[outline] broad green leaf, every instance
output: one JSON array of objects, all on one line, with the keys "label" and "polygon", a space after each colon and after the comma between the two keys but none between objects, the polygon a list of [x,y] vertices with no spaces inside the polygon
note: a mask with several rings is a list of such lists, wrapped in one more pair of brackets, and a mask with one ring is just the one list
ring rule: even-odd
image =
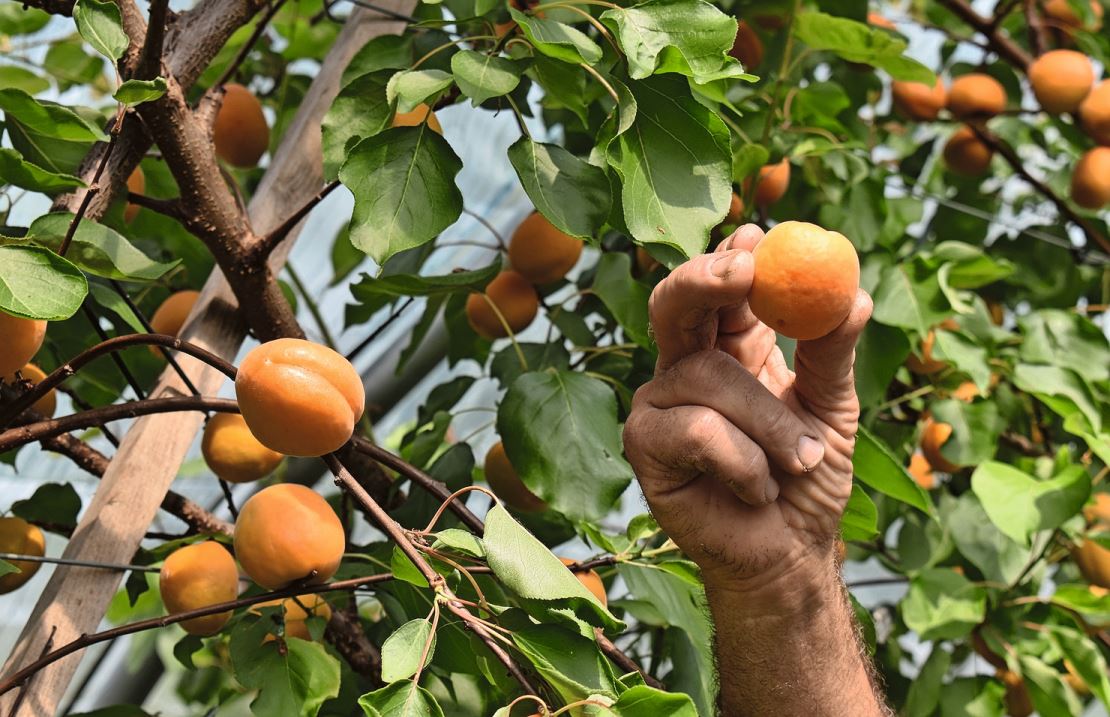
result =
[{"label": "broad green leaf", "polygon": [[918,509],[927,515],[934,516],[934,508],[927,494],[913,479],[887,446],[877,437],[864,427],[859,426],[853,462],[854,474],[861,482],[878,491]]},{"label": "broad green leaf", "polygon": [[904,263],[888,267],[883,273],[874,295],[874,320],[887,325],[915,330],[920,336],[926,335],[931,328],[949,315],[951,307],[940,287],[935,271],[928,267],[922,259],[918,258]]},{"label": "broad green leaf", "polygon": [[1052,601],[1078,613],[1086,620],[1094,625],[1102,626],[1110,624],[1110,595],[1097,595],[1091,591],[1090,586],[1085,584],[1066,584],[1057,586],[1055,592],[1052,596]]},{"label": "broad green leaf", "polygon": [[123,29],[119,6],[109,0],[77,0],[73,9],[73,16],[80,34],[93,48],[113,61],[119,60],[128,48],[129,40]]},{"label": "broad green leaf", "polygon": [[968,490],[957,499],[947,495],[942,497],[940,514],[945,527],[955,543],[960,553],[979,569],[987,580],[1008,584],[1013,583],[1023,571],[1030,558],[1030,551],[1003,534],[991,521],[974,493]]},{"label": "broad green leaf", "polygon": [[1110,707],[1110,678],[1108,680],[1107,663],[1099,647],[1084,633],[1076,629],[1059,625],[1048,625],[1049,630],[1054,642],[1071,665],[1072,669],[1077,673],[1105,706]]},{"label": "broad green leaf", "polygon": [[983,620],[986,604],[986,590],[974,585],[964,577],[949,568],[935,568],[922,571],[911,580],[909,592],[900,605],[905,624],[926,640],[959,638],[968,634],[973,627]]},{"label": "broad green leaf", "polygon": [[63,91],[79,85],[91,85],[108,93],[110,89],[105,73],[105,58],[97,53],[88,53],[78,35],[71,35],[51,43],[43,63],[43,68],[56,80],[59,90]]},{"label": "broad green leaf", "polygon": [[429,70],[407,70],[394,74],[387,83],[386,92],[387,101],[391,104],[395,104],[398,112],[405,113],[410,112],[430,98],[449,87],[453,84],[454,80],[451,74],[440,70],[431,69]]},{"label": "broad green leaf", "polygon": [[[435,647],[435,636],[430,622],[425,619],[416,619],[405,623],[389,636],[382,645],[381,651],[382,667],[382,680],[388,684],[411,677],[431,660]],[[422,654],[425,658],[422,666],[421,661]]]},{"label": "broad green leaf", "polygon": [[841,536],[844,541],[865,541],[873,539],[878,533],[877,523],[878,515],[875,504],[863,489],[857,484],[853,484],[851,495],[843,513],[840,524]]},{"label": "broad green leaf", "polygon": [[13,245],[0,245],[0,309],[10,314],[26,318],[57,320],[69,318],[77,311],[88,292],[87,280],[78,268],[64,258],[47,249],[27,244]]},{"label": "broad green leaf", "polygon": [[1004,701],[1005,688],[998,680],[982,676],[972,678],[958,678],[946,685],[940,694],[941,717],[1002,717],[1005,713]]},{"label": "broad green leaf", "polygon": [[81,498],[71,484],[44,483],[37,488],[30,498],[15,501],[11,506],[11,512],[16,516],[28,521],[51,524],[63,527],[75,527],[82,504]]},{"label": "broad green leaf", "polygon": [[[25,68],[12,65],[0,66],[0,87],[17,88],[31,95],[48,90],[51,83],[46,79]],[[4,12],[1,8],[14,7],[16,3],[6,2],[0,5],[0,13]]]},{"label": "broad green leaf", "polygon": [[453,180],[463,166],[446,140],[426,125],[393,128],[359,142],[350,152],[339,173],[340,180],[354,193],[355,203],[351,224],[351,242],[380,263],[399,252],[429,242],[458,219],[463,207],[462,195]]},{"label": "broad green leaf", "polygon": [[984,390],[990,385],[992,373],[987,349],[974,343],[971,339],[960,333],[937,329],[934,332],[934,341],[933,354],[934,358],[952,363],[960,371],[967,374],[977,386]]},{"label": "broad green leaf", "polygon": [[582,700],[593,694],[602,694],[615,698],[617,690],[615,679],[603,655],[594,642],[578,633],[557,625],[541,624],[514,630],[512,637],[514,643],[540,674],[560,695],[567,702]]},{"label": "broad green leaf", "polygon": [[99,305],[113,312],[129,325],[135,333],[145,333],[146,329],[140,319],[120,294],[99,283],[94,282],[89,284],[90,293]]},{"label": "broad green leaf", "polygon": [[286,717],[315,717],[323,703],[338,694],[340,685],[340,663],[319,643],[296,639],[284,641],[280,647],[278,641],[263,641],[268,629],[266,620],[252,616],[242,621],[232,633],[230,644],[231,662],[237,681],[248,689],[258,691],[250,706],[253,713],[260,716],[279,715]]},{"label": "broad green leaf", "polygon": [[707,245],[710,230],[724,218],[731,200],[731,154],[729,150],[727,128],[718,116],[694,100],[684,79],[673,75],[663,75],[637,82],[632,89],[637,105],[636,116],[630,127],[609,144],[607,161],[620,175],[622,187],[621,202],[626,225],[638,243],[665,243],[690,257],[701,253]]},{"label": "broad green leaf", "polygon": [[367,717],[444,717],[443,712],[435,698],[431,693],[408,680],[393,683],[385,687],[363,695],[358,702]]},{"label": "broad green leaf", "polygon": [[605,11],[600,18],[615,34],[629,64],[629,76],[636,81],[658,73],[680,73],[701,84],[720,79],[742,77],[745,71],[728,53],[737,34],[736,20],[704,0],[650,0],[627,8],[615,8]]},{"label": "broad green leaf", "polygon": [[[88,273],[110,279],[137,281],[152,281],[159,278],[179,264],[179,260],[165,263],[153,261],[134,246],[123,236],[110,227],[82,218],[74,235],[66,258]],[[27,234],[35,242],[55,250],[59,248],[73,218],[68,211],[44,215],[33,221]]]},{"label": "broad green leaf", "polygon": [[345,87],[359,77],[382,70],[390,69],[394,70],[408,68],[413,62],[412,36],[382,35],[372,39],[364,45],[352,59],[344,71],[341,86]]},{"label": "broad green leaf", "polygon": [[481,539],[469,532],[456,528],[449,528],[435,533],[436,540],[432,547],[437,550],[445,547],[455,552],[481,559],[486,559],[486,549]]},{"label": "broad green leaf", "polygon": [[522,63],[508,59],[468,50],[462,50],[451,56],[451,67],[454,80],[463,94],[471,99],[474,107],[491,98],[506,95],[513,91],[519,83],[524,67]]},{"label": "broad green leaf", "polygon": [[905,361],[910,352],[910,342],[904,330],[869,321],[859,339],[856,349],[856,361],[854,371],[857,395],[861,406],[865,409],[878,405],[885,400],[887,390],[897,371]]},{"label": "broad green leaf", "polygon": [[631,259],[628,254],[621,252],[607,252],[602,255],[597,266],[592,289],[618,321],[629,339],[644,348],[653,351],[653,342],[650,335],[648,316],[648,300],[650,293],[649,287],[631,278]]},{"label": "broad green leaf", "polygon": [[979,401],[972,403],[951,399],[932,403],[931,408],[934,420],[952,425],[952,434],[941,448],[942,455],[954,464],[962,466],[973,466],[993,458],[997,449],[999,435],[1005,426],[1005,421],[1000,415],[997,403],[990,401]]},{"label": "broad green leaf", "polygon": [[983,249],[964,242],[944,241],[936,245],[930,255],[931,259],[947,265],[946,277],[950,286],[957,289],[974,289],[990,284],[1008,277],[1013,271],[1013,264],[1005,259],[996,259],[988,255]]},{"label": "broad green leaf", "polygon": [[123,104],[131,106],[158,99],[165,94],[167,87],[165,79],[160,77],[148,81],[131,79],[122,83],[113,95],[114,99]]},{"label": "broad green leaf", "polygon": [[1096,432],[1102,431],[1102,412],[1099,402],[1093,397],[1091,387],[1075,372],[1058,366],[1043,366],[1020,363],[1015,367],[1013,381],[1015,386],[1035,396],[1057,414],[1065,418],[1079,411]]},{"label": "broad green leaf", "polygon": [[951,655],[945,650],[943,645],[935,643],[929,657],[923,665],[916,679],[911,683],[907,697],[904,713],[906,717],[929,717],[936,711],[943,688],[943,679],[949,668],[951,661]]},{"label": "broad green leaf", "polygon": [[348,150],[360,140],[373,136],[390,126],[393,112],[386,95],[386,86],[394,72],[387,70],[381,70],[356,77],[342,88],[322,121],[322,137],[325,177],[330,180],[337,177],[340,168],[346,160]]},{"label": "broad green leaf", "polygon": [[770,155],[768,149],[760,144],[744,144],[734,150],[732,156],[732,178],[734,182],[740,183],[752,176],[756,171],[768,162]]},{"label": "broad green leaf", "polygon": [[1002,532],[1020,544],[1028,546],[1032,535],[1038,531],[1054,529],[1079,512],[1089,496],[1091,485],[1089,477],[1082,466],[1071,466],[1051,480],[1040,481],[1012,466],[989,460],[978,466],[971,477],[971,486],[991,520]]},{"label": "broad green leaf", "polygon": [[54,173],[74,175],[79,171],[80,164],[92,146],[92,142],[73,142],[60,140],[37,133],[8,115],[5,122],[7,133],[13,147],[29,162]]},{"label": "broad green leaf", "polygon": [[697,717],[698,713],[691,699],[685,695],[665,692],[645,685],[637,685],[623,692],[612,708],[621,717]]},{"label": "broad green leaf", "polygon": [[498,410],[497,427],[511,462],[527,487],[551,506],[573,520],[594,520],[606,515],[634,476],[623,456],[616,399],[610,388],[600,380],[573,371],[545,371],[525,373],[511,385]]},{"label": "broad green leaf", "polygon": [[605,223],[610,212],[612,201],[610,183],[603,169],[590,164],[557,145],[538,143],[526,137],[522,137],[508,149],[508,156],[525,191],[538,211],[560,230],[568,234],[582,238],[593,237]]},{"label": "broad green leaf", "polygon": [[1031,364],[1043,364],[1072,369],[1088,380],[1097,382],[1110,378],[1110,346],[1106,337],[1089,319],[1075,312],[1045,309],[1020,318],[1018,323],[1025,338],[1019,349],[1022,361]]},{"label": "broad green leaf", "polygon": [[6,120],[14,118],[38,134],[48,137],[73,142],[104,141],[108,138],[98,127],[67,107],[51,102],[37,100],[23,90],[15,88],[0,89],[0,111],[4,112]]},{"label": "broad green leaf", "polygon": [[935,80],[935,73],[913,59],[903,56],[907,43],[880,28],[845,18],[836,17],[815,11],[805,11],[798,14],[794,21],[793,32],[797,38],[813,49],[831,51],[850,62],[865,63],[886,71],[896,80],[920,82],[931,85]]},{"label": "broad green leaf", "polygon": [[69,174],[53,172],[26,161],[17,150],[9,148],[0,148],[0,183],[5,183],[31,191],[47,194],[55,194],[85,186],[82,180]]},{"label": "broad green leaf", "polygon": [[[530,370],[540,371],[546,369],[566,370],[570,366],[570,354],[563,342],[554,342],[545,344],[526,342],[519,342],[516,347],[510,345],[499,350],[492,359],[489,366],[490,376],[496,379],[506,389],[519,377]],[[527,368],[521,364],[516,350],[518,347],[526,360]]]},{"label": "broad green leaf", "polygon": [[1078,715],[1082,713],[1082,706],[1072,691],[1066,687],[1057,671],[1038,658],[1027,655],[1019,655],[1016,660],[1009,660],[1012,670],[1019,672],[1023,678],[1035,710],[1041,715]]},{"label": "broad green leaf", "polygon": [[403,274],[383,275],[376,278],[365,273],[357,284],[353,284],[350,289],[354,298],[366,307],[372,313],[399,297],[418,296],[442,299],[454,294],[482,290],[500,271],[501,266],[499,261],[481,269],[469,271],[462,271],[440,276],[427,276]]},{"label": "broad green leaf", "polygon": [[513,19],[539,52],[562,62],[577,64],[585,62],[592,65],[600,60],[603,54],[602,49],[584,33],[574,27],[555,21],[525,14],[510,6],[509,11]]},{"label": "broad green leaf", "polygon": [[45,27],[50,22],[50,15],[42,10],[26,6],[19,2],[13,1],[0,2],[0,35],[23,35],[35,33]]}]

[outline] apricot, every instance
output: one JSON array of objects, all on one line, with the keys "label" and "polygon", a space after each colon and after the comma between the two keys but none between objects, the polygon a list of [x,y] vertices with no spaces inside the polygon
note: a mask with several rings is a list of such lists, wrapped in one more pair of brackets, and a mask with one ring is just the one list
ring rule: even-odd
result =
[{"label": "apricot", "polygon": [[577,262],[583,249],[582,241],[559,230],[540,213],[534,212],[519,225],[512,235],[508,249],[508,257],[512,268],[530,282],[537,285],[549,284],[563,278]]},{"label": "apricot", "polygon": [[960,119],[972,117],[990,117],[996,115],[1005,109],[1007,98],[1005,90],[999,81],[989,75],[982,73],[969,73],[958,77],[952,81],[948,93],[948,108],[954,116]]},{"label": "apricot", "polygon": [[[33,410],[47,417],[53,417],[56,410],[56,391],[52,388],[48,393],[32,405]],[[27,364],[19,370],[23,380],[30,382],[33,386],[45,379],[47,374],[34,364]],[[2,377],[4,383],[14,385],[17,381],[14,371],[12,374]]]},{"label": "apricot", "polygon": [[1110,493],[1101,492],[1092,495],[1093,503],[1088,503],[1082,510],[1084,517],[1089,525],[1110,526]]},{"label": "apricot", "polygon": [[637,246],[635,250],[635,265],[638,277],[650,273],[662,265],[646,250],[642,246]]},{"label": "apricot", "polygon": [[[199,295],[199,291],[189,290],[184,290],[173,293],[162,302],[151,317],[150,322],[153,333],[163,334],[176,337],[180,332]],[[152,346],[151,348],[157,355],[162,356],[157,348]]]},{"label": "apricot", "polygon": [[981,176],[988,170],[994,153],[992,148],[980,140],[973,130],[967,126],[962,126],[951,135],[943,150],[943,158],[949,170],[957,174],[972,177]]},{"label": "apricot", "polygon": [[749,297],[749,304],[755,316],[779,333],[800,340],[809,340],[825,336],[842,323],[854,304],[859,285],[860,270],[858,257],[852,244],[842,235],[805,222],[787,221],[774,226],[757,245],[753,253],[754,275]]},{"label": "apricot", "polygon": [[420,104],[410,112],[402,113],[396,113],[392,122],[392,127],[403,127],[418,126],[424,123],[426,117],[428,126],[437,133],[443,134],[442,127],[435,114],[427,104]]},{"label": "apricot", "polygon": [[270,131],[260,102],[249,89],[237,83],[227,83],[224,98],[215,120],[213,130],[213,139],[217,155],[231,165],[241,168],[255,167],[268,148],[270,139]]},{"label": "apricot", "polygon": [[1105,588],[1110,588],[1110,551],[1093,540],[1084,540],[1072,547],[1071,554],[1072,558],[1083,576],[1090,584]]},{"label": "apricot", "polygon": [[1076,204],[1087,209],[1098,209],[1110,203],[1110,147],[1096,147],[1086,152],[1075,166],[1071,180],[1071,195]]},{"label": "apricot", "polygon": [[503,443],[499,441],[487,453],[484,464],[485,479],[493,491],[501,501],[518,512],[525,513],[541,512],[547,509],[547,504],[529,490],[523,482],[507,457]]},{"label": "apricot", "polygon": [[895,31],[897,30],[896,25],[890,20],[881,14],[874,12],[868,12],[867,19],[868,24],[885,29]]},{"label": "apricot", "polygon": [[281,462],[283,455],[266,447],[255,438],[241,415],[232,413],[217,413],[208,420],[204,430],[201,446],[203,456],[208,467],[220,478],[231,483],[242,483],[257,480],[271,473]]},{"label": "apricot", "polygon": [[1097,143],[1103,145],[1110,145],[1110,79],[1098,83],[1080,104],[1079,113],[1081,124],[1085,132]]},{"label": "apricot", "polygon": [[929,463],[921,453],[914,453],[911,457],[910,463],[908,467],[908,471],[916,483],[924,490],[931,490],[936,487],[937,483],[936,477]]},{"label": "apricot", "polygon": [[978,387],[973,381],[965,381],[958,386],[952,393],[952,397],[958,400],[970,403],[982,395]]},{"label": "apricot", "polygon": [[1071,31],[1080,29],[1095,32],[1102,28],[1103,9],[1098,0],[1090,0],[1090,6],[1092,11],[1093,19],[1085,28],[1081,19],[1071,6],[1068,0],[1047,0],[1043,5],[1044,15],[1053,22],[1049,23],[1057,26],[1070,36]]},{"label": "apricot", "polygon": [[276,452],[292,456],[315,457],[335,451],[347,442],[364,410],[365,393],[359,374],[347,359],[328,347],[302,339],[282,338],[262,344],[250,351],[241,363],[234,383],[241,413],[250,431],[263,445]]},{"label": "apricot", "polygon": [[992,323],[996,326],[1003,326],[1005,315],[1005,310],[1003,305],[999,302],[988,300],[986,303],[988,312]]},{"label": "apricot", "polygon": [[752,27],[746,22],[740,19],[734,42],[729,54],[740,62],[745,71],[751,71],[760,66],[764,55],[764,44]]},{"label": "apricot", "polygon": [[[294,598],[288,598],[263,602],[258,604],[257,608],[281,606],[284,624],[284,634],[286,638],[293,637],[309,641],[312,637],[307,625],[307,620],[311,617],[319,617],[326,621],[330,620],[332,612],[330,606],[322,596],[310,593],[301,595]],[[272,636],[267,635],[266,641],[273,640]]]},{"label": "apricot", "polygon": [[947,366],[946,362],[933,358],[932,353],[936,338],[934,330],[930,330],[922,340],[920,347],[920,357],[911,353],[907,358],[905,363],[911,372],[921,375],[930,375],[939,372]]},{"label": "apricot", "polygon": [[727,213],[722,223],[738,225],[743,221],[745,209],[744,203],[741,197],[735,192],[733,192],[730,201],[730,205]]},{"label": "apricot", "polygon": [[789,185],[791,170],[788,160],[784,159],[780,163],[762,166],[759,171],[759,180],[755,190],[755,202],[757,206],[766,207],[779,201],[785,194]]},{"label": "apricot", "polygon": [[[603,606],[607,606],[607,593],[603,582],[600,576],[596,571],[591,569],[585,572],[574,572],[575,577],[594,595]],[[560,561],[566,566],[570,566],[578,562],[571,559],[559,557]]]},{"label": "apricot", "polygon": [[1090,689],[1085,680],[1079,675],[1074,666],[1069,660],[1064,660],[1063,663],[1065,667],[1066,673],[1062,675],[1062,680],[1074,691],[1079,695],[1085,696],[1090,694]]},{"label": "apricot", "polygon": [[930,86],[924,83],[905,81],[894,81],[891,86],[893,104],[896,110],[909,119],[924,121],[931,121],[936,119],[940,110],[946,106],[947,100],[947,91],[942,80],[938,76],[934,85]]},{"label": "apricot", "polygon": [[[465,309],[469,324],[481,336],[490,340],[508,336],[510,329],[513,334],[521,332],[531,324],[538,312],[539,298],[532,284],[517,271],[507,270],[502,272],[488,284],[484,293],[473,292],[468,297]],[[495,305],[508,326],[508,331],[491,304]]]},{"label": "apricot", "polygon": [[1038,57],[1028,68],[1028,77],[1037,100],[1044,110],[1052,114],[1075,112],[1082,101],[1090,92],[1095,80],[1094,68],[1089,58],[1081,53],[1071,50],[1053,50]]},{"label": "apricot", "polygon": [[[137,165],[126,181],[126,185],[128,192],[136,194],[145,194],[145,176],[141,167]],[[141,208],[140,206],[132,203],[127,203],[124,212],[124,216],[125,222],[129,223],[134,220]]]},{"label": "apricot", "polygon": [[308,583],[321,583],[330,578],[338,568],[345,548],[344,529],[337,515],[322,497],[307,487],[296,484],[279,484],[266,488],[252,496],[243,506],[236,522],[234,541],[235,552],[244,571],[258,584],[269,589],[277,589],[302,580]]},{"label": "apricot", "polygon": [[1003,682],[1006,688],[1004,699],[1007,713],[1010,717],[1028,717],[1033,713],[1034,709],[1028,690],[1021,676],[1007,669],[1002,669],[997,674],[998,679]]},{"label": "apricot", "polygon": [[933,469],[948,473],[952,473],[958,471],[960,467],[950,461],[942,454],[941,449],[947,440],[951,437],[953,430],[952,425],[928,418],[923,427],[920,440],[921,451],[929,464]]},{"label": "apricot", "polygon": [[39,350],[44,340],[47,322],[42,320],[25,319],[0,311],[0,375],[5,376],[13,374],[29,362]]},{"label": "apricot", "polygon": [[[159,587],[163,603],[170,614],[190,611],[233,600],[237,597],[239,576],[234,559],[225,547],[214,541],[206,541],[179,548],[167,557],[159,573]],[[181,625],[190,634],[201,636],[211,635],[219,631],[232,616],[232,610],[212,615],[198,617],[183,621]]]},{"label": "apricot", "polygon": [[[41,557],[45,555],[45,539],[42,530],[19,517],[0,517],[0,552],[28,555]],[[0,576],[0,595],[14,591],[29,581],[40,568],[41,563],[29,561],[12,560],[8,562],[21,571]]]}]

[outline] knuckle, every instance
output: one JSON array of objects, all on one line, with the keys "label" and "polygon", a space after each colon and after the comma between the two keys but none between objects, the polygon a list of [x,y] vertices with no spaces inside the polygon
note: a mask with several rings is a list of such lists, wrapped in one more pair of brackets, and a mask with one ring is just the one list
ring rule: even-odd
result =
[{"label": "knuckle", "polygon": [[725,421],[722,416],[709,409],[703,409],[696,412],[689,420],[684,433],[684,443],[689,461],[700,470],[708,470],[713,461],[715,450],[719,445],[725,431]]}]

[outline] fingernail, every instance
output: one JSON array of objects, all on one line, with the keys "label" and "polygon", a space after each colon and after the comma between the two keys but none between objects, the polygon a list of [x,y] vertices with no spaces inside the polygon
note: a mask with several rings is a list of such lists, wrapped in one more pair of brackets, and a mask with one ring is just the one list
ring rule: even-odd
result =
[{"label": "fingernail", "polygon": [[765,502],[769,504],[776,500],[780,492],[780,488],[777,482],[773,479],[768,479],[765,488]]},{"label": "fingernail", "polygon": [[739,252],[737,253],[729,253],[715,260],[711,267],[711,273],[718,278],[727,278],[739,265],[745,252]]},{"label": "fingernail", "polygon": [[803,467],[803,472],[810,472],[822,461],[824,454],[824,447],[820,442],[808,436],[802,436],[799,440],[797,448],[797,456]]}]

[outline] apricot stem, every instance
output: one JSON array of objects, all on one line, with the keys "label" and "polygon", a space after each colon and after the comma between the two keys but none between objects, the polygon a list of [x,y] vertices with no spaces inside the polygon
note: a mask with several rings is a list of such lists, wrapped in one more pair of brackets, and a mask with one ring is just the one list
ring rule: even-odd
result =
[{"label": "apricot stem", "polygon": [[484,291],[481,295],[486,302],[490,307],[507,333],[507,336],[511,342],[518,359],[523,370],[527,372],[529,369],[527,361],[517,341],[514,333],[507,320],[497,305]]}]

